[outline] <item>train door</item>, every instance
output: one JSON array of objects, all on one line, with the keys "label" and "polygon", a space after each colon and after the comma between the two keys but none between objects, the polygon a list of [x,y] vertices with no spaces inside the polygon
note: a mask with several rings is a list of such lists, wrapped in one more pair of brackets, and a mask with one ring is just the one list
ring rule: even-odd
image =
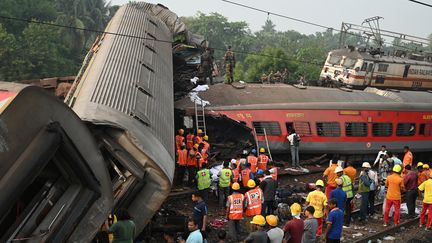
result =
[{"label": "train door", "polygon": [[364,85],[366,86],[370,86],[373,75],[374,66],[375,66],[373,62],[369,62],[367,67],[364,80]]}]

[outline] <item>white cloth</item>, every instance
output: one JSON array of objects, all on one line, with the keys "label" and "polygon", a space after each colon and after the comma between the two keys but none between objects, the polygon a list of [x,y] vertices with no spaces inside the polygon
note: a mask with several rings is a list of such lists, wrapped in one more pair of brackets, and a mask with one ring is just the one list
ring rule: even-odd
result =
[{"label": "white cloth", "polygon": [[386,155],[387,153],[387,151],[379,151],[377,156],[375,160],[373,165],[376,165],[374,164],[378,163],[379,160],[381,155]]},{"label": "white cloth", "polygon": [[378,183],[378,177],[377,173],[373,170],[370,169],[368,172],[368,174],[369,178],[375,183],[371,183],[370,190],[376,190]]},{"label": "white cloth", "polygon": [[193,89],[192,90],[192,91],[197,92],[199,92],[209,90],[209,86],[207,85],[199,85]]},{"label": "white cloth", "polygon": [[294,137],[296,134],[297,133],[293,133],[289,135],[288,134],[287,138],[290,143],[290,145],[292,145],[293,147],[294,143]]}]

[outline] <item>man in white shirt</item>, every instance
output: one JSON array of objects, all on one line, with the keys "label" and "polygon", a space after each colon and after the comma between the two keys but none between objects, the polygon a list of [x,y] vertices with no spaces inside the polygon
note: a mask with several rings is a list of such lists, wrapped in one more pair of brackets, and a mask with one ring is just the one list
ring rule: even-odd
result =
[{"label": "man in white shirt", "polygon": [[290,133],[287,137],[288,140],[290,144],[291,155],[292,159],[292,167],[296,168],[300,168],[299,159],[299,148],[300,138],[298,134],[297,135],[295,129],[291,128]]},{"label": "man in white shirt", "polygon": [[369,206],[368,211],[369,215],[373,216],[375,213],[375,193],[378,186],[378,176],[377,172],[369,168],[368,175],[371,180],[369,196],[368,198],[369,202]]},{"label": "man in white shirt", "polygon": [[267,232],[267,234],[270,240],[270,243],[278,243],[282,242],[284,236],[284,232],[281,228],[277,227],[278,223],[278,219],[277,216],[273,215],[269,215],[267,216],[266,217],[266,221],[269,227],[269,229]]},{"label": "man in white shirt", "polygon": [[387,146],[383,145],[381,146],[381,150],[379,151],[377,156],[374,162],[373,166],[375,166],[377,163],[382,161],[383,157],[383,155],[386,155],[387,153],[386,147]]}]

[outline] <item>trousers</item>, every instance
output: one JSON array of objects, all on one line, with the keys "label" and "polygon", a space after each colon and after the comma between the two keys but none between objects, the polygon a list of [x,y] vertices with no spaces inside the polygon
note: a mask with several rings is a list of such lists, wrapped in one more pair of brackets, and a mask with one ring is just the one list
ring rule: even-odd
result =
[{"label": "trousers", "polygon": [[385,209],[384,216],[384,224],[387,224],[389,219],[389,213],[392,206],[394,206],[394,213],[393,218],[395,226],[396,225],[398,225],[400,221],[400,212],[401,200],[394,200],[386,199]]},{"label": "trousers", "polygon": [[320,237],[322,233],[323,223],[323,217],[319,218],[315,218],[317,219],[318,226],[316,234],[317,237]]},{"label": "trousers", "polygon": [[369,215],[374,215],[375,213],[375,196],[376,192],[375,190],[371,190],[369,193],[368,198],[368,211]]},{"label": "trousers", "polygon": [[349,226],[351,221],[351,217],[352,207],[351,202],[353,198],[347,198],[346,202],[345,203],[344,220],[345,225],[348,226]]},{"label": "trousers", "polygon": [[360,193],[361,197],[360,214],[360,220],[365,220],[367,216],[368,212],[369,196],[369,192],[362,192]]},{"label": "trousers", "polygon": [[336,189],[337,188],[328,184],[326,186],[325,192],[328,202],[330,199],[330,194],[332,190]]},{"label": "trousers", "polygon": [[300,167],[299,160],[299,148],[298,146],[290,145],[291,154],[292,162],[292,167]]},{"label": "trousers", "polygon": [[273,208],[274,202],[273,200],[271,201],[264,201],[262,206],[262,210],[261,214],[264,216],[268,215],[273,214]]},{"label": "trousers", "polygon": [[426,228],[430,228],[432,223],[432,204],[423,203],[422,209],[420,215],[420,225],[423,225],[425,220],[426,212],[428,209],[428,216],[426,226]]},{"label": "trousers", "polygon": [[241,231],[240,220],[229,220],[228,223],[228,233],[230,237],[231,237],[234,242],[238,242],[240,238]]},{"label": "trousers", "polygon": [[225,208],[227,198],[229,194],[230,188],[228,187],[219,187],[218,192],[219,206]]},{"label": "trousers", "polygon": [[407,191],[405,195],[405,198],[408,210],[408,215],[412,217],[416,216],[415,215],[416,202],[417,196],[417,187],[416,189]]}]

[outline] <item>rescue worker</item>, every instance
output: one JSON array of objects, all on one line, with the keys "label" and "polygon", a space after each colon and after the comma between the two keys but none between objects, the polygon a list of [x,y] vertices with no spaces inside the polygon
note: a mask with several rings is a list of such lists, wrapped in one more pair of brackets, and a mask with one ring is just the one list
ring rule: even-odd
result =
[{"label": "rescue worker", "polygon": [[207,153],[208,153],[210,149],[210,145],[208,141],[209,137],[208,139],[208,135],[204,135],[203,138],[203,142],[202,142],[204,145],[204,149],[206,149]]},{"label": "rescue worker", "polygon": [[233,175],[232,171],[229,167],[229,163],[224,161],[223,165],[223,169],[220,171],[218,176],[219,180],[218,184],[219,206],[224,207],[226,203],[227,198],[229,194],[229,189]]},{"label": "rescue worker", "polygon": [[336,184],[335,180],[337,177],[335,170],[337,168],[337,164],[338,160],[336,159],[332,159],[331,164],[331,166],[326,169],[323,174],[323,178],[327,178],[327,183],[326,187],[325,192],[327,199],[328,200],[329,200],[331,191],[336,188]]},{"label": "rescue worker", "polygon": [[405,189],[402,177],[401,176],[402,169],[400,165],[395,165],[393,168],[393,173],[387,177],[385,184],[387,188],[387,192],[385,205],[384,220],[384,226],[387,226],[389,218],[390,207],[394,206],[394,214],[393,216],[394,224],[397,225],[399,224],[400,216],[401,194]]},{"label": "rescue worker", "polygon": [[245,202],[245,197],[243,194],[239,193],[240,187],[239,183],[236,182],[232,184],[231,188],[233,192],[227,199],[226,206],[226,217],[228,221],[228,231],[232,239],[237,242],[241,233],[241,228],[240,223],[243,218],[243,214]]},{"label": "rescue worker", "polygon": [[235,58],[234,54],[231,49],[231,46],[228,46],[228,48],[224,56],[224,64],[226,72],[225,73],[225,79],[227,84],[231,84],[234,80],[234,75],[233,73],[235,66],[236,61]]},{"label": "rescue worker", "polygon": [[431,173],[429,165],[426,163],[423,165],[423,172],[426,176],[427,177],[431,176]]},{"label": "rescue worker", "polygon": [[345,221],[344,219],[345,225],[347,228],[350,224],[352,207],[351,202],[352,200],[354,195],[353,190],[353,185],[351,179],[348,175],[344,174],[343,175],[344,171],[342,167],[338,166],[335,170],[335,171],[337,175],[342,181],[342,189],[346,194],[346,199],[344,207]]},{"label": "rescue worker", "polygon": [[273,179],[274,180],[277,182],[278,178],[278,167],[276,167],[273,161],[269,161],[268,165],[269,169],[270,172]]},{"label": "rescue worker", "polygon": [[184,145],[185,144],[184,129],[180,129],[179,128],[178,133],[175,138],[176,151],[180,150],[182,145]]},{"label": "rescue worker", "polygon": [[349,177],[351,181],[352,186],[353,185],[355,184],[355,180],[357,173],[356,169],[353,167],[351,162],[347,162],[347,166],[343,171],[343,173]]},{"label": "rescue worker", "polygon": [[200,66],[203,77],[204,82],[207,83],[207,77],[208,77],[210,81],[210,85],[213,85],[213,77],[212,73],[213,69],[213,57],[210,48],[206,47],[205,51],[204,52],[201,56],[201,66]]},{"label": "rescue worker", "polygon": [[260,154],[258,158],[258,169],[260,169],[264,171],[267,169],[267,164],[269,160],[269,157],[264,153],[266,152],[264,148],[260,148],[259,153],[260,151]]},{"label": "rescue worker", "polygon": [[283,240],[284,235],[284,231],[280,228],[276,226],[278,226],[278,217],[274,215],[269,215],[265,217],[269,230],[267,231],[267,235],[269,238],[269,242],[272,243],[281,243]]},{"label": "rescue worker", "polygon": [[423,164],[422,162],[418,162],[417,167],[417,169],[418,173],[417,171],[418,181],[418,186],[422,184],[423,182],[427,180],[427,177],[425,173],[424,172],[423,168]]},{"label": "rescue worker", "polygon": [[258,162],[258,158],[252,153],[252,150],[247,157],[247,163],[249,163],[251,165],[250,170],[251,168],[251,172],[255,174],[257,171]]},{"label": "rescue worker", "polygon": [[288,243],[301,243],[304,231],[304,224],[303,220],[300,219],[300,215],[302,211],[301,207],[298,203],[294,203],[290,206],[290,210],[293,218],[286,223],[283,229],[283,231],[287,233],[290,237],[287,242]]},{"label": "rescue worker", "polygon": [[431,230],[432,222],[432,179],[429,175],[427,179],[427,180],[422,183],[418,188],[420,192],[424,192],[424,196],[422,208],[420,215],[420,219],[419,226],[423,227],[425,219],[426,211],[428,211],[428,216],[425,230]]},{"label": "rescue worker", "polygon": [[177,185],[182,185],[186,170],[187,170],[187,162],[188,152],[186,149],[184,143],[179,150],[178,149],[176,154],[177,156],[177,172],[178,170],[177,177]]},{"label": "rescue worker", "polygon": [[263,192],[264,201],[263,204],[261,214],[264,216],[271,214],[273,214],[273,206],[275,202],[276,191],[278,186],[277,183],[272,177],[269,171],[270,170],[265,170],[264,173],[265,176],[263,181],[259,184],[259,186]]},{"label": "rescue worker", "polygon": [[314,215],[318,223],[318,228],[316,234],[317,237],[321,236],[322,232],[323,218],[324,214],[326,214],[327,199],[326,195],[322,192],[324,187],[324,183],[323,180],[318,180],[315,182],[316,190],[313,191],[309,193],[306,199],[306,206],[310,205],[314,207],[315,210]]},{"label": "rescue worker", "polygon": [[266,223],[266,222],[265,218],[261,215],[257,215],[253,217],[252,221],[249,222],[252,226],[252,231],[243,242],[248,243],[266,243],[270,240],[269,239],[266,232],[264,231],[264,227]]},{"label": "rescue worker", "polygon": [[200,143],[198,147],[197,159],[199,167],[200,168],[201,168],[203,164],[207,164],[208,162],[207,157],[208,159],[208,155],[207,152],[204,148],[204,144],[202,143]]},{"label": "rescue worker", "polygon": [[188,133],[186,136],[186,148],[188,151],[193,149],[194,143],[194,135],[192,129],[190,129],[189,128]]},{"label": "rescue worker", "polygon": [[403,161],[403,165],[402,169],[403,168],[407,165],[412,165],[413,159],[413,155],[408,146],[404,146],[404,154]]},{"label": "rescue worker", "polygon": [[245,168],[241,170],[241,179],[243,187],[248,187],[248,184],[249,180],[254,180],[254,175],[251,170],[250,168],[250,164],[248,163],[247,163]]},{"label": "rescue worker", "polygon": [[194,143],[197,144],[201,144],[203,142],[203,138],[204,134],[202,130],[200,129],[197,130],[197,134],[198,135],[194,136]]},{"label": "rescue worker", "polygon": [[408,215],[409,217],[413,218],[416,216],[415,213],[417,194],[418,188],[417,190],[418,184],[418,180],[417,173],[413,171],[411,171],[411,165],[406,165],[405,167],[405,171],[406,173],[404,177],[403,176],[404,186],[406,190],[405,197],[406,205],[407,203]]},{"label": "rescue worker", "polygon": [[369,205],[369,196],[371,181],[372,181],[369,177],[368,172],[371,166],[368,162],[364,162],[362,165],[363,170],[360,174],[358,191],[361,196],[361,201],[360,210],[359,221],[362,222],[366,221]]},{"label": "rescue worker", "polygon": [[202,197],[205,202],[208,202],[208,196],[209,190],[211,183],[211,173],[209,169],[207,169],[207,165],[205,164],[203,164],[201,169],[197,172],[196,177],[197,181],[198,189]]},{"label": "rescue worker", "polygon": [[264,171],[262,170],[258,170],[255,176],[255,180],[256,184],[259,184],[263,181],[265,176],[264,175]]},{"label": "rescue worker", "polygon": [[251,217],[256,215],[260,215],[262,210],[262,203],[264,202],[264,198],[262,190],[258,187],[257,188],[254,180],[249,180],[247,184],[249,191],[246,192],[245,195],[246,202],[245,205],[246,208],[245,213],[246,216]]},{"label": "rescue worker", "polygon": [[231,163],[230,167],[232,172],[232,183],[239,182],[240,176],[240,169],[238,165],[237,167],[236,160],[232,159],[230,165]]},{"label": "rescue worker", "polygon": [[198,167],[197,155],[198,151],[198,144],[194,144],[191,150],[189,150],[187,163],[188,167],[188,176],[189,174],[188,182],[189,186],[193,185],[195,181],[195,177]]}]

